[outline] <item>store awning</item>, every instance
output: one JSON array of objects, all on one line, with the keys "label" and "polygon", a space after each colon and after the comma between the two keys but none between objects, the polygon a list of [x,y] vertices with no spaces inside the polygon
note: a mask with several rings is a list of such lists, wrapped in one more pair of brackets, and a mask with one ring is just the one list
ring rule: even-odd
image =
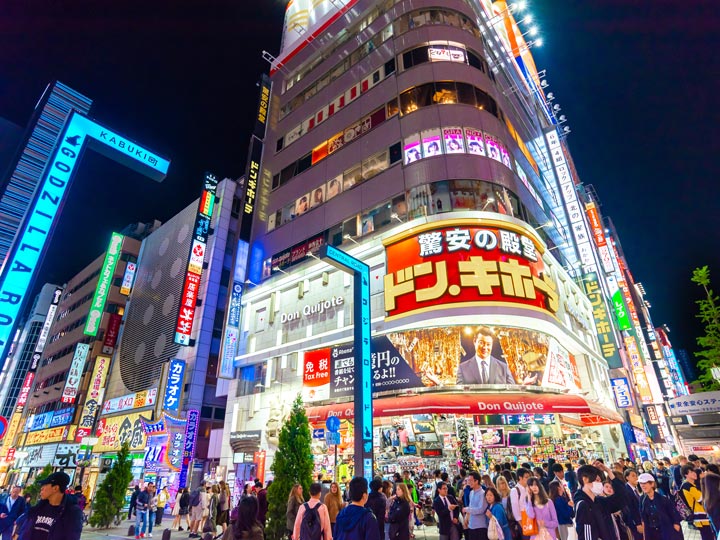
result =
[{"label": "store awning", "polygon": [[[374,417],[386,417],[428,413],[443,414],[579,414],[585,425],[593,425],[621,423],[622,419],[616,412],[586,400],[581,396],[566,394],[542,393],[504,393],[500,394],[478,393],[429,393],[409,394],[380,398],[373,401]],[[324,421],[330,416],[336,416],[342,419],[354,418],[353,402],[309,407],[306,410],[309,421],[315,423]]]}]

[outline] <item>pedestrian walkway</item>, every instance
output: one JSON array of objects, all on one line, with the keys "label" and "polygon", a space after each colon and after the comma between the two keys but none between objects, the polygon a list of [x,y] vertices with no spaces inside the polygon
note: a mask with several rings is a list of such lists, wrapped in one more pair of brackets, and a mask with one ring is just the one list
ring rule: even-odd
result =
[{"label": "pedestrian walkway", "polygon": [[[124,520],[121,526],[104,529],[96,529],[86,524],[81,536],[82,540],[126,540],[131,537],[127,535],[129,526],[135,522]],[[438,531],[436,526],[426,526],[415,530],[415,540],[438,540],[439,536]],[[171,540],[188,540],[188,531],[173,531],[171,533]],[[153,540],[161,540],[164,528],[162,527],[153,530]]]}]

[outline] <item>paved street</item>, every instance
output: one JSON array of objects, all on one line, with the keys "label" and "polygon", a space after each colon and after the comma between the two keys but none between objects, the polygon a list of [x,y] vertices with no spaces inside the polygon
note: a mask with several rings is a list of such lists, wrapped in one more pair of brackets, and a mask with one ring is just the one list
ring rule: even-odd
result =
[{"label": "paved street", "polygon": [[[82,540],[117,540],[129,538],[128,534],[128,528],[133,522],[125,520],[121,527],[115,527],[108,529],[95,529],[87,525],[82,534]],[[416,540],[437,540],[439,537],[436,526],[430,526],[414,530]],[[188,533],[185,531],[181,532],[175,531],[171,531],[171,540],[188,540]],[[157,539],[162,540],[162,529],[155,529],[153,533],[153,540]]]}]

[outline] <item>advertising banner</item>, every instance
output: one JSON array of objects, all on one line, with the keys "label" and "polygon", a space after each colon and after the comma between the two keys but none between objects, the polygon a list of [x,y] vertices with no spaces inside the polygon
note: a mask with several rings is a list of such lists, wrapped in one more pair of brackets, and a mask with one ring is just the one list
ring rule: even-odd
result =
[{"label": "advertising banner", "polygon": [[23,384],[18,395],[17,404],[18,410],[22,411],[27,402],[28,397],[31,390],[35,374],[34,372],[28,372],[25,377]]},{"label": "advertising banner", "polygon": [[627,378],[615,378],[611,379],[611,384],[616,404],[618,408],[629,408],[633,406],[632,396]]},{"label": "advertising banner", "polygon": [[84,406],[81,415],[76,437],[78,442],[85,436],[90,436],[93,427],[102,402],[102,396],[104,395],[105,385],[110,363],[110,358],[102,356],[97,356]]},{"label": "advertising banner", "polygon": [[171,359],[169,365],[167,379],[167,384],[164,395],[163,402],[163,410],[170,412],[177,412],[180,405],[180,401],[184,383],[184,376],[186,365],[185,360],[175,359]]},{"label": "advertising banner", "polygon": [[74,354],[65,384],[61,399],[61,403],[71,404],[75,402],[84,367],[90,348],[89,344],[78,343]]},{"label": "advertising banner", "polygon": [[593,307],[593,315],[598,338],[603,358],[606,360],[610,368],[621,368],[623,365],[616,343],[611,320],[608,314],[603,294],[596,273],[588,273],[583,283],[587,296]]},{"label": "advertising banner", "polygon": [[388,319],[436,310],[446,310],[456,307],[480,306],[484,304],[521,307],[554,315],[558,311],[560,298],[556,283],[546,270],[537,250],[540,245],[533,232],[502,222],[484,227],[457,222],[445,225],[430,224],[384,241],[387,261],[387,273],[384,277],[384,301]]},{"label": "advertising banner", "polygon": [[643,404],[649,404],[653,402],[653,397],[640,353],[638,348],[636,338],[632,335],[624,337],[625,348],[628,354],[632,371],[637,389]]},{"label": "advertising banner", "polygon": [[668,405],[671,416],[679,416],[720,412],[720,391],[712,391],[686,395],[669,400]]},{"label": "advertising banner", "polygon": [[77,466],[77,461],[80,450],[80,444],[62,444],[58,444],[57,449],[52,462],[53,467],[64,468],[73,468]]},{"label": "advertising banner", "polygon": [[126,296],[130,294],[134,280],[137,267],[137,263],[131,262],[127,262],[125,271],[120,289],[120,293]]},{"label": "advertising banner", "polygon": [[23,459],[23,465],[35,467],[45,467],[45,466],[53,463],[58,446],[58,444],[45,444],[27,448],[28,456]]},{"label": "advertising banner", "polygon": [[303,362],[303,390],[302,392],[304,401],[312,401],[328,399],[330,394],[330,362],[331,348],[325,348],[319,350],[309,351],[305,352]]},{"label": "advertising banner", "polygon": [[131,450],[140,450],[144,451],[146,444],[146,435],[143,429],[141,417],[141,413],[132,413],[132,414],[101,418],[98,422],[96,430],[96,435],[99,439],[97,444],[93,448],[93,452],[107,452],[119,450],[124,443],[128,443]]},{"label": "advertising banner", "polygon": [[[508,327],[477,326],[473,327],[443,327],[397,332],[371,338],[372,392],[390,391],[423,387],[458,385],[523,385],[575,391],[580,389],[580,379],[575,359],[551,336],[531,330]],[[309,401],[352,395],[354,382],[354,352],[352,343],[306,352],[306,366],[304,376],[317,373],[324,360],[329,359],[329,378],[323,375],[319,380],[325,382],[314,387],[304,386],[304,396]]]},{"label": "advertising banner", "polygon": [[104,402],[102,408],[102,415],[112,414],[126,410],[137,409],[151,406],[156,403],[157,393],[157,388],[150,389],[116,398],[109,399]]},{"label": "advertising banner", "polygon": [[103,354],[112,354],[116,345],[122,319],[122,316],[118,314],[110,314],[108,324],[106,331],[102,350]]},{"label": "advertising banner", "polygon": [[75,426],[62,426],[29,433],[28,433],[25,440],[25,446],[38,445],[67,440],[71,440],[75,434]]},{"label": "advertising banner", "polygon": [[37,369],[37,363],[39,363],[40,356],[44,349],[50,329],[54,319],[60,299],[61,299],[63,290],[62,288],[56,288],[53,293],[52,301],[50,305],[39,337],[34,351],[37,356],[37,361],[34,360],[30,371]]},{"label": "advertising banner", "polygon": [[198,410],[189,410],[187,414],[187,420],[184,440],[182,464],[180,473],[179,484],[182,486],[187,485],[187,477],[190,465],[194,457],[200,415]]},{"label": "advertising banner", "polygon": [[121,254],[124,237],[118,233],[112,233],[111,239],[98,280],[97,286],[94,294],[84,330],[85,335],[96,336],[99,330],[103,312],[108,294],[112,285],[113,277],[116,266]]}]

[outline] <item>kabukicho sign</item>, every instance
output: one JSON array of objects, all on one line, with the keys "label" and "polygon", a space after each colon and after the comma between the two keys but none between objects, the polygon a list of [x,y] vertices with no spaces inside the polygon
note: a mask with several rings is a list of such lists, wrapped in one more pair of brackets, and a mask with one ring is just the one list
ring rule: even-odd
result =
[{"label": "kabukicho sign", "polygon": [[384,277],[384,295],[387,317],[391,318],[450,308],[489,305],[503,305],[522,306],[554,315],[558,310],[560,297],[555,281],[545,267],[541,258],[544,248],[533,231],[511,222],[487,220],[481,225],[460,220],[451,220],[429,224],[386,240],[387,273]]}]

